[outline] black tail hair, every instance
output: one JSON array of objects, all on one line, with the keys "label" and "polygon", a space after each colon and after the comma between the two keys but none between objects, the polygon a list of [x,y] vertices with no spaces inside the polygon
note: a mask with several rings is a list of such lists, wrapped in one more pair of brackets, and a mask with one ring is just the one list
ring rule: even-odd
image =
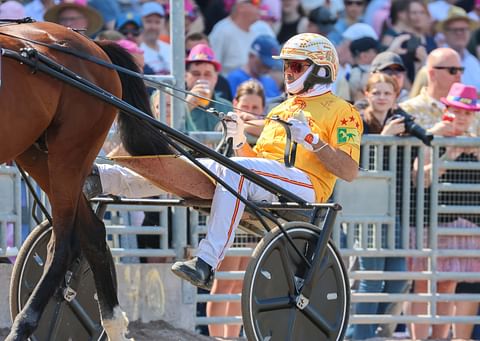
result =
[{"label": "black tail hair", "polygon": [[[147,122],[124,112],[120,111],[118,118],[118,122],[121,140],[125,149],[132,155],[156,155],[173,154],[172,149],[167,141],[167,137],[157,129]],[[152,117],[153,116],[146,87],[142,79],[126,74],[122,72],[118,72],[122,86],[122,99],[133,106]],[[140,72],[139,68],[135,62],[132,55],[122,47],[114,42],[108,41],[98,41],[97,43],[105,52],[114,64],[118,65],[136,72]]]}]

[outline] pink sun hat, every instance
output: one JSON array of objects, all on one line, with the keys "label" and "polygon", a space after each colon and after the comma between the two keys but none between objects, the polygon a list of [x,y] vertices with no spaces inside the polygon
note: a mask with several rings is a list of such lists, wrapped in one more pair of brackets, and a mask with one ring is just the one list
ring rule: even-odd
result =
[{"label": "pink sun hat", "polygon": [[144,54],[144,50],[139,47],[136,43],[127,39],[122,39],[117,41],[116,42],[116,43],[132,54]]},{"label": "pink sun hat", "polygon": [[191,50],[186,60],[186,64],[194,62],[207,62],[213,64],[217,72],[220,72],[221,68],[221,64],[216,58],[214,52],[208,45],[204,44],[196,44]]},{"label": "pink sun hat", "polygon": [[440,98],[440,101],[446,105],[449,106],[470,111],[480,111],[480,104],[478,103],[477,94],[476,88],[472,86],[461,84],[463,83],[454,83],[451,87],[447,96]]}]

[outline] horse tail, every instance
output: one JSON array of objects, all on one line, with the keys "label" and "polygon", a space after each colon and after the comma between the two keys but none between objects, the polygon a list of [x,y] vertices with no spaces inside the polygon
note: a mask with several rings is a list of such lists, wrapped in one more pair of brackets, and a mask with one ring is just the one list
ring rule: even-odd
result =
[{"label": "horse tail", "polygon": [[[122,111],[120,111],[118,118],[118,123],[121,140],[125,149],[132,155],[157,155],[172,154],[172,148],[168,143],[165,135],[145,121]],[[126,102],[152,117],[153,116],[146,87],[142,79],[122,72],[118,72],[122,86],[122,99]],[[108,56],[113,63],[136,72],[140,72],[139,68],[135,62],[133,56],[123,48],[114,42],[102,41],[98,41],[97,43]]]}]

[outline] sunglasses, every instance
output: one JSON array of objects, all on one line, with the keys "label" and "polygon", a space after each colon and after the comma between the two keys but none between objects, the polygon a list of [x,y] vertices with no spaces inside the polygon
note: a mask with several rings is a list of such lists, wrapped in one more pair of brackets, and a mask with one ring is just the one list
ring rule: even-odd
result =
[{"label": "sunglasses", "polygon": [[401,74],[405,72],[404,70],[393,68],[388,68],[381,70],[381,73],[388,74],[386,75],[392,76]]},{"label": "sunglasses", "polygon": [[435,66],[432,68],[439,70],[447,70],[450,75],[456,75],[458,72],[463,73],[465,69],[464,67],[445,66],[444,66]]},{"label": "sunglasses", "polygon": [[359,6],[363,6],[364,4],[364,2],[362,1],[346,1],[344,2],[346,6],[350,6],[354,5]]},{"label": "sunglasses", "polygon": [[119,32],[125,36],[131,35],[136,37],[140,35],[141,34],[141,30],[139,29],[123,29]]},{"label": "sunglasses", "polygon": [[303,70],[311,65],[311,63],[307,63],[298,61],[293,61],[285,60],[284,63],[284,69],[285,71],[290,69],[293,73],[301,73]]}]

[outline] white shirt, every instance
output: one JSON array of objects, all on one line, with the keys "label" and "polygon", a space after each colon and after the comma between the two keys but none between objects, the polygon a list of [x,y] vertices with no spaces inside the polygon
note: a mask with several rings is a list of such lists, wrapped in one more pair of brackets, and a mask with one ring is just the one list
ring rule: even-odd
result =
[{"label": "white shirt", "polygon": [[145,64],[152,68],[156,74],[171,74],[171,46],[168,44],[158,39],[156,43],[157,49],[153,49],[148,46],[144,43],[140,43],[140,47],[144,52],[144,58]]},{"label": "white shirt", "polygon": [[431,16],[434,21],[442,21],[446,19],[448,15],[449,10],[452,5],[447,2],[443,0],[438,0],[428,4],[428,9]]},{"label": "white shirt", "polygon": [[[45,8],[41,0],[34,0],[24,6],[25,10],[25,15],[37,21],[44,21]],[[53,2],[58,5],[59,1],[59,0],[57,0]]]},{"label": "white shirt", "polygon": [[227,74],[236,69],[242,67],[247,64],[250,47],[256,36],[256,34],[253,30],[245,31],[233,22],[230,17],[226,17],[215,24],[209,36],[209,41],[217,59],[222,65],[222,73]]},{"label": "white shirt", "polygon": [[469,51],[465,49],[463,53],[462,64],[465,68],[464,72],[461,79],[463,84],[474,86],[476,87],[477,91],[480,89],[480,61],[473,55]]}]

